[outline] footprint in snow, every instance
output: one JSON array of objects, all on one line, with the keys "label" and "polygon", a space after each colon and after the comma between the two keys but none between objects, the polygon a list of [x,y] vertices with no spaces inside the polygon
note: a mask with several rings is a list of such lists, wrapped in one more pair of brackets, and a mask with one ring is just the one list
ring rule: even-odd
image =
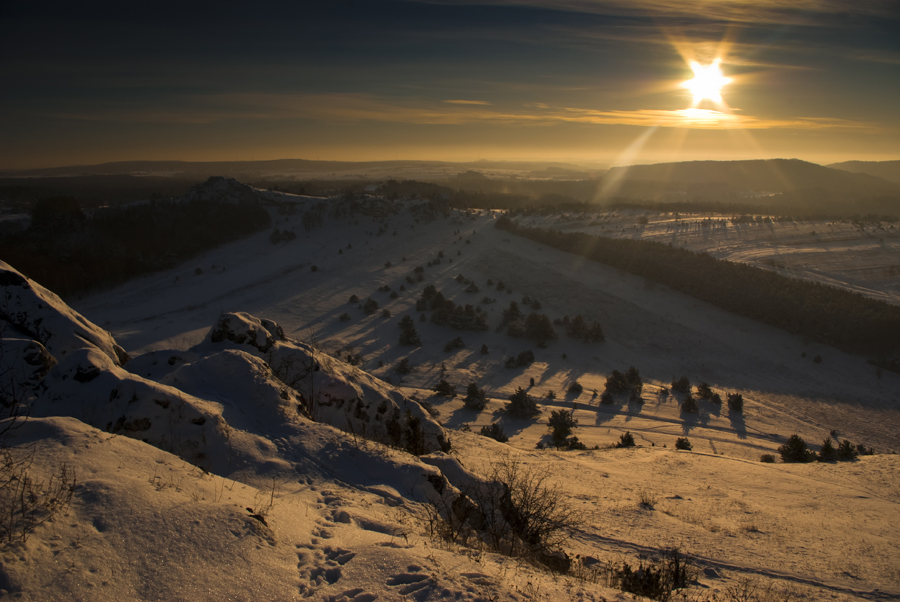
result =
[{"label": "footprint in snow", "polygon": [[[347,549],[327,547],[320,549],[312,545],[298,544],[298,566],[301,583],[299,587],[300,594],[306,597],[311,597],[318,589],[327,585],[333,585],[339,581],[343,575],[341,568],[357,555]],[[364,593],[360,591],[353,595]]]},{"label": "footprint in snow", "polygon": [[[420,573],[401,573],[388,578],[387,585],[393,587],[399,587],[397,591],[402,595],[408,595],[416,593],[427,594],[427,592],[420,592],[425,588],[433,586],[431,578],[427,575]],[[420,567],[407,567],[411,570],[418,570]]]},{"label": "footprint in snow", "polygon": [[331,596],[326,599],[329,602],[372,602],[377,599],[377,596],[366,592],[360,588],[353,589]]}]

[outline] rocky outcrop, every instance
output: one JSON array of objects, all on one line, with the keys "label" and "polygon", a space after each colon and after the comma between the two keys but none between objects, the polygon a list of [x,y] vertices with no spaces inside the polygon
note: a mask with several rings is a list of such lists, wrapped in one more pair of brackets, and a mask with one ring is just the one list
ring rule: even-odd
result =
[{"label": "rocky outcrop", "polygon": [[276,340],[284,340],[283,330],[270,320],[261,320],[244,312],[222,314],[208,333],[205,342],[212,343],[218,343],[229,341],[239,345],[248,345],[263,353],[268,351],[275,344]]},{"label": "rocky outcrop", "polygon": [[93,347],[100,350],[116,365],[124,365],[130,358],[108,332],[92,323],[66,305],[57,295],[24,276],[6,263],[0,261],[0,322],[7,322],[16,329],[16,336],[33,339],[42,345],[58,362],[76,350],[88,347]]},{"label": "rocky outcrop", "polygon": [[188,200],[195,201],[210,201],[231,203],[246,202],[259,202],[259,193],[254,189],[233,179],[220,176],[212,176],[207,181],[195,186],[187,195]]},{"label": "rocky outcrop", "polygon": [[239,349],[251,353],[268,362],[275,376],[296,395],[308,416],[350,433],[406,450],[417,455],[450,448],[450,443],[443,429],[418,402],[407,397],[386,383],[357,368],[327,355],[304,343],[287,338],[277,323],[241,312],[221,314],[202,343],[189,351],[204,357],[225,348]]}]

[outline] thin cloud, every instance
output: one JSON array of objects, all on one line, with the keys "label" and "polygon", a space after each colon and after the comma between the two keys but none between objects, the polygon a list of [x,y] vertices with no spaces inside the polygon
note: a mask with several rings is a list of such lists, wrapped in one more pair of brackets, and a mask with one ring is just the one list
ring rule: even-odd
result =
[{"label": "thin cloud", "polygon": [[702,129],[850,129],[859,130],[874,129],[873,125],[849,120],[808,117],[785,119],[769,119],[712,110],[692,108],[676,110],[646,109],[623,111],[562,107],[539,103],[503,110],[493,108],[485,101],[417,101],[358,94],[225,94],[190,98],[193,107],[144,110],[140,108],[57,113],[52,117],[96,121],[200,124],[236,120],[306,119],[335,122],[382,122],[427,125],[459,125],[480,123],[494,125],[549,125],[561,123]]},{"label": "thin cloud", "polygon": [[458,99],[454,100],[445,100],[441,102],[450,104],[469,105],[491,105],[492,103],[486,101],[474,100],[465,100]]},{"label": "thin cloud", "polygon": [[815,25],[839,15],[853,14],[880,17],[896,18],[898,11],[891,0],[795,0],[787,4],[781,0],[563,0],[438,0],[419,0],[426,4],[518,6],[588,14],[619,16],[652,16],[657,19],[680,19],[687,18],[696,20],[723,21],[744,24]]}]

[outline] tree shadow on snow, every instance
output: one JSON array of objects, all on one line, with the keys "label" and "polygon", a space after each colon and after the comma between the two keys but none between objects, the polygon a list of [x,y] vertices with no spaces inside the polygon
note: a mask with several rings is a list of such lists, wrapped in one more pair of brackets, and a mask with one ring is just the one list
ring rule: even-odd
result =
[{"label": "tree shadow on snow", "polygon": [[692,429],[698,426],[700,419],[699,412],[687,412],[681,411],[680,416],[682,420],[682,428],[684,435],[688,435]]},{"label": "tree shadow on snow", "polygon": [[598,403],[595,407],[596,411],[595,425],[601,425],[611,420],[616,416],[624,413],[622,401],[617,399],[611,404]]},{"label": "tree shadow on snow", "polygon": [[697,424],[702,427],[708,426],[710,418],[710,413],[701,408],[696,414],[697,420]]},{"label": "tree shadow on snow", "polygon": [[701,409],[707,411],[707,413],[713,416],[717,417],[721,415],[722,404],[704,400],[700,402]]},{"label": "tree shadow on snow", "polygon": [[738,438],[742,440],[747,439],[747,430],[743,414],[735,412],[729,412],[729,418],[732,428],[736,431]]},{"label": "tree shadow on snow", "polygon": [[444,420],[443,426],[455,429],[460,428],[463,424],[470,423],[474,423],[482,412],[463,406],[451,412],[445,421]]},{"label": "tree shadow on snow", "polygon": [[521,433],[529,427],[545,418],[544,413],[540,414],[534,418],[526,419],[512,417],[504,410],[493,411],[493,418],[492,422],[499,422],[507,436],[511,437]]},{"label": "tree shadow on snow", "polygon": [[626,417],[625,418],[625,422],[630,421],[634,417],[639,415],[643,407],[643,399],[635,400],[629,398],[629,399],[624,409]]}]

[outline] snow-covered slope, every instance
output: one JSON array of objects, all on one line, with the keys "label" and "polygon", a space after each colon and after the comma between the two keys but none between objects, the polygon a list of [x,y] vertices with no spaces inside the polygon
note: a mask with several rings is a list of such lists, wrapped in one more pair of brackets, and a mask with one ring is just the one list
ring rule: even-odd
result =
[{"label": "snow-covered slope", "polygon": [[6,263],[0,260],[0,285],[2,304],[0,316],[7,325],[4,338],[18,333],[41,344],[50,354],[59,359],[78,349],[89,346],[97,349],[117,365],[122,365],[130,359],[121,347],[117,345],[111,335],[90,322],[67,306],[57,295],[25,277]]},{"label": "snow-covered slope", "polygon": [[[343,441],[310,440],[307,450],[316,449],[318,462],[335,468],[348,482],[311,462],[292,474],[276,474],[258,488],[202,471],[170,454],[132,439],[94,429],[73,418],[30,419],[12,438],[13,453],[32,452],[29,476],[46,482],[64,466],[77,477],[74,497],[52,520],[38,527],[25,541],[4,542],[0,565],[0,594],[33,601],[85,600],[104,601],[141,600],[322,600],[361,601],[401,599],[432,600],[529,599],[521,592],[533,582],[546,581],[540,589],[558,600],[573,594],[584,600],[626,600],[625,594],[587,584],[570,588],[503,557],[471,557],[433,546],[416,525],[416,509],[407,488],[420,479],[420,467],[414,468],[406,458],[380,457]],[[370,480],[367,486],[357,481],[364,473]]]},{"label": "snow-covered slope", "polygon": [[[241,313],[222,315],[204,341],[186,353],[154,353],[140,357],[128,368],[147,371],[147,378],[124,370],[86,337],[42,377],[34,371],[24,383],[3,364],[4,385],[24,391],[19,400],[31,410],[31,419],[6,431],[11,419],[0,423],[5,445],[0,505],[9,521],[3,523],[3,563],[0,569],[0,591],[31,600],[81,599],[301,599],[367,600],[406,594],[473,599],[510,596],[518,584],[478,572],[481,563],[442,551],[443,570],[424,538],[422,503],[432,501],[447,509],[462,495],[453,480],[466,487],[479,479],[441,452],[420,458],[381,444],[379,440],[423,453],[448,444],[443,429],[418,404],[369,375],[286,338],[275,323]],[[38,300],[33,305],[61,330],[44,329],[47,340],[67,340],[76,326],[98,334],[103,332],[58,301],[48,314]],[[310,363],[309,389],[321,403],[312,405],[274,373],[260,353],[282,366]],[[37,500],[37,511],[20,509],[14,484],[21,483],[26,498]],[[5,278],[17,287],[35,286],[7,265]],[[29,304],[18,304],[17,320],[32,324]],[[474,584],[455,579],[462,559]],[[350,436],[322,422],[351,431]],[[426,569],[425,556],[436,566]],[[495,566],[510,562],[498,557]]]},{"label": "snow-covered slope", "polygon": [[[551,575],[484,550],[442,543],[429,535],[421,501],[467,488],[507,454],[529,469],[543,469],[584,517],[565,549],[603,567],[675,544],[696,558],[695,596],[724,596],[747,578],[800,592],[810,599],[891,599],[900,593],[896,564],[900,500],[896,455],[867,456],[854,463],[799,465],[758,463],[795,431],[815,448],[831,431],[884,452],[896,449],[900,376],[877,371],[865,361],[723,312],[672,291],[496,231],[490,213],[448,211],[437,202],[330,201],[265,192],[278,228],[294,230],[297,239],[273,244],[267,232],[224,246],[174,270],[150,276],[77,303],[78,310],[108,330],[134,358],[123,365],[95,344],[82,340],[63,356],[40,350],[34,336],[16,329],[14,345],[28,345],[33,367],[35,421],[15,433],[17,449],[36,444],[35,474],[47,477],[60,461],[93,466],[90,479],[102,479],[108,495],[88,496],[91,487],[76,487],[68,520],[55,519],[3,553],[5,583],[34,599],[98,596],[92,553],[111,559],[131,528],[135,544],[121,553],[129,561],[106,581],[126,599],[220,599],[228,593],[215,582],[223,570],[218,556],[196,551],[184,573],[165,564],[166,584],[147,558],[191,553],[184,533],[216,550],[227,544],[232,599],[436,600],[447,599],[631,599],[592,581]],[[579,315],[602,322],[606,342],[584,344],[561,334],[544,348],[496,330],[503,308],[536,297],[550,318]],[[421,319],[414,305],[428,283],[458,304],[479,305],[491,330],[459,332]],[[696,416],[682,414],[677,397],[657,393],[681,373],[720,392],[742,392],[746,407],[741,415],[702,400]],[[622,370],[638,366],[645,382],[641,401],[601,405],[595,395],[612,369]],[[535,443],[547,440],[549,413],[571,409],[580,441],[601,449],[573,452],[536,450]],[[376,441],[391,441],[388,421],[412,432],[410,418],[434,452],[419,458]],[[471,381],[486,389],[489,398],[483,411],[467,409],[460,398],[435,396],[429,390],[442,378],[462,390]],[[503,412],[506,397],[520,386],[538,399],[542,414],[535,420],[514,419]],[[423,345],[400,346],[398,322],[412,316]],[[46,564],[72,554],[71,577],[51,579]],[[128,516],[106,537],[93,522],[108,512]],[[503,445],[476,433],[492,422],[503,426],[511,441]],[[528,366],[505,368],[505,358],[531,348],[536,360]],[[638,449],[607,449],[627,430],[636,437]],[[679,436],[693,441],[693,453],[671,449]],[[445,344],[458,335],[466,346],[445,352]],[[369,297],[379,305],[371,314],[362,308]],[[395,370],[406,357],[412,372]],[[451,455],[435,450],[452,441]],[[576,380],[584,391],[566,393]]]}]

